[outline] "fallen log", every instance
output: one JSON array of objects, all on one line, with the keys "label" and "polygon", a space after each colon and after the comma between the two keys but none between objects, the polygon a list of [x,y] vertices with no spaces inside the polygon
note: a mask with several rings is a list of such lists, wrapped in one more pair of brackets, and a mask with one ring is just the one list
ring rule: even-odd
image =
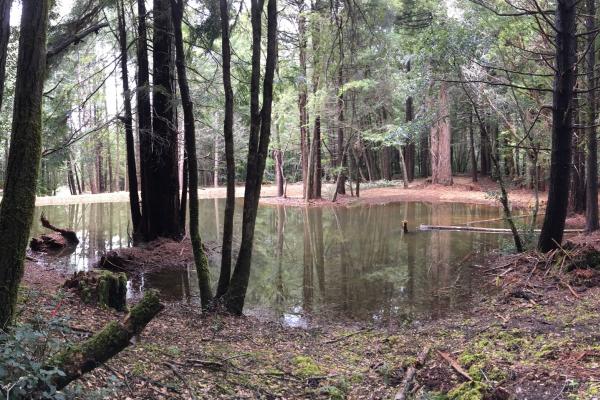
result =
[{"label": "fallen log", "polygon": [[55,386],[59,391],[63,388],[86,373],[91,371],[123,350],[130,344],[133,337],[141,333],[145,326],[165,307],[160,303],[157,291],[148,291],[137,305],[133,307],[127,317],[121,322],[114,321],[105,326],[102,330],[83,342],[70,347],[53,357],[47,364],[46,369],[50,371],[56,369],[60,370],[63,374],[54,374],[47,384]]},{"label": "fallen log", "polygon": [[58,233],[64,237],[68,242],[74,244],[78,244],[79,240],[77,236],[74,231],[69,230],[60,228],[53,226],[43,214],[40,217],[40,219],[42,226],[48,229]]},{"label": "fallen log", "polygon": [[454,370],[464,377],[469,381],[473,381],[473,378],[452,358],[451,358],[449,354],[438,350],[437,352],[443,359],[449,363]]},{"label": "fallen log", "polygon": [[[448,231],[471,232],[489,233],[502,234],[512,234],[511,229],[503,228],[489,228],[468,226],[434,225],[429,225],[421,224],[419,228],[420,231]],[[585,230],[578,229],[565,229],[564,232],[567,233],[581,233]],[[542,230],[538,229],[535,229],[534,232],[538,233]]]},{"label": "fallen log", "polygon": [[424,365],[426,359],[430,351],[430,346],[427,344],[419,354],[416,361],[410,366],[405,374],[401,387],[401,388],[397,393],[394,398],[394,400],[405,400],[410,392],[413,385],[413,381],[416,375],[417,370]]},{"label": "fallen log", "polygon": [[60,252],[64,250],[69,250],[68,254],[72,253],[79,242],[77,235],[73,231],[56,227],[54,226],[42,215],[40,219],[42,226],[54,232],[50,234],[44,234],[37,238],[32,238],[30,242],[30,247],[33,251],[47,253],[51,252],[54,253]]}]

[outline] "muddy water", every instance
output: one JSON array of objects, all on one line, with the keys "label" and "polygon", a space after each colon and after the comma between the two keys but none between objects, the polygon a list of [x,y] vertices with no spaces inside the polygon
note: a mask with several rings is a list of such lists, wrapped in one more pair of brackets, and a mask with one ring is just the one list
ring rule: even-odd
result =
[{"label": "muddy water", "polygon": [[[381,320],[409,317],[415,313],[425,313],[434,317],[445,314],[450,310],[467,306],[474,288],[472,266],[477,261],[477,255],[498,247],[508,240],[490,234],[455,232],[414,232],[420,224],[457,225],[472,221],[501,217],[499,208],[477,205],[453,204],[434,204],[414,202],[378,206],[304,208],[266,206],[259,209],[251,279],[246,304],[248,313],[280,319],[290,325],[305,325],[315,314],[367,320]],[[38,207],[36,218],[42,211],[55,225],[70,227],[76,231],[81,241],[75,252],[55,262],[56,266],[71,271],[88,269],[104,251],[130,246],[128,203],[106,203]],[[130,282],[130,295],[135,296],[148,287],[158,288],[169,300],[197,301],[197,282],[194,269],[186,272],[167,272],[145,276]],[[219,242],[224,200],[201,200],[201,230],[204,240]],[[218,260],[212,260],[213,283],[218,279]],[[405,235],[402,231],[402,220],[408,220],[411,233]],[[43,228],[36,226],[31,235],[38,235]],[[242,215],[236,215],[238,228]]]}]

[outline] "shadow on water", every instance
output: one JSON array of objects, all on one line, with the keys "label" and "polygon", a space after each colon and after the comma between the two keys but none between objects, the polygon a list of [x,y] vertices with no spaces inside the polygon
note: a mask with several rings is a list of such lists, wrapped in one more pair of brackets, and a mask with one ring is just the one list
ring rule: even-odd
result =
[{"label": "shadow on water", "polygon": [[[383,322],[411,317],[415,314],[425,314],[435,318],[448,312],[468,306],[473,289],[471,267],[478,255],[499,247],[500,239],[495,235],[476,233],[436,232],[414,232],[420,224],[457,225],[476,220],[497,218],[502,216],[497,208],[479,205],[412,202],[372,206],[309,208],[264,206],[259,209],[252,270],[246,308],[248,313],[279,320],[289,325],[304,326],[310,323],[311,316],[379,321]],[[72,254],[56,260],[52,264],[67,271],[86,270],[106,251],[131,246],[128,203],[99,203],[38,207],[36,218],[43,212],[55,225],[69,227],[77,232],[81,243]],[[157,288],[167,300],[197,301],[197,280],[194,268],[190,266],[188,271],[178,272],[168,271],[136,277],[129,281],[130,296],[136,296],[146,288]],[[201,231],[205,241],[220,242],[220,228],[224,206],[222,199],[201,200]],[[213,284],[217,282],[219,259],[211,262]],[[402,232],[402,220],[407,220],[412,233],[406,234]],[[31,236],[43,233],[43,227],[35,225]],[[242,215],[236,215],[238,228]]]}]

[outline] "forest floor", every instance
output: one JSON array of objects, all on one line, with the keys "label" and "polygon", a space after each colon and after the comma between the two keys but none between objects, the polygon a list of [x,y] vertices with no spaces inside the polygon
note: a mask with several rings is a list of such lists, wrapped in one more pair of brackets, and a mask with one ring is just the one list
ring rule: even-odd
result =
[{"label": "forest floor", "polygon": [[[135,344],[72,386],[78,386],[81,399],[105,398],[118,399],[196,399],[237,398],[392,399],[404,386],[403,381],[410,366],[417,367],[411,398],[426,399],[599,399],[600,393],[600,272],[588,266],[599,264],[600,235],[575,238],[561,250],[545,255],[530,252],[520,255],[493,255],[475,275],[481,280],[482,291],[472,299],[472,308],[438,319],[417,315],[382,324],[327,319],[314,315],[308,328],[294,328],[252,317],[238,318],[220,315],[202,316],[195,304],[167,303],[164,311],[150,323]],[[60,317],[68,327],[64,340],[81,341],[111,320],[123,318],[123,314],[84,304],[73,294],[60,289],[65,277],[48,265],[29,262],[26,267],[20,304],[20,321],[26,321],[36,315],[50,321]],[[429,347],[429,353],[422,365],[416,362],[418,354]]]},{"label": "forest floor", "polygon": [[[470,177],[462,176],[456,176],[452,186],[432,185],[424,179],[417,179],[410,184],[408,188],[404,188],[401,181],[382,181],[361,184],[360,199],[349,195],[338,196],[336,205],[363,204],[383,204],[402,201],[459,202],[477,204],[496,205],[497,201],[495,195],[499,190],[497,183],[488,178],[481,178],[479,182],[473,183]],[[83,203],[114,202],[124,202],[129,201],[128,192],[110,193],[38,197],[36,201],[37,206]],[[277,191],[274,185],[264,185],[261,191],[261,203],[266,204],[277,204],[301,206],[307,205],[302,198],[302,184],[298,183],[288,184],[286,190],[286,198],[276,198]],[[526,207],[534,205],[534,195],[531,190],[510,188],[510,200],[513,205],[521,207]],[[226,198],[226,187],[217,188],[200,188],[199,197],[203,199]],[[333,196],[334,185],[330,183],[324,183],[322,193],[325,200],[309,202],[310,206],[324,206],[332,204],[330,200]],[[244,194],[244,186],[236,186],[236,197],[241,198]],[[540,193],[540,204],[544,205],[547,193]]]}]

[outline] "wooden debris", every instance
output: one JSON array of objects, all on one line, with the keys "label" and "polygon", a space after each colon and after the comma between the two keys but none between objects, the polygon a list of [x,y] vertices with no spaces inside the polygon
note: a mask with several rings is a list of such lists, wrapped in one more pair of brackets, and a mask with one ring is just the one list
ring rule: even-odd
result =
[{"label": "wooden debris", "polygon": [[415,363],[409,367],[404,376],[403,381],[401,385],[401,389],[395,394],[394,400],[405,400],[407,397],[413,384],[413,381],[416,375],[417,370],[423,366],[428,355],[430,351],[430,346],[426,345],[419,354]]},{"label": "wooden debris", "polygon": [[456,371],[461,375],[470,381],[473,381],[473,378],[458,364],[459,363],[452,358],[451,358],[449,354],[438,350],[437,353],[452,366],[452,368]]}]

